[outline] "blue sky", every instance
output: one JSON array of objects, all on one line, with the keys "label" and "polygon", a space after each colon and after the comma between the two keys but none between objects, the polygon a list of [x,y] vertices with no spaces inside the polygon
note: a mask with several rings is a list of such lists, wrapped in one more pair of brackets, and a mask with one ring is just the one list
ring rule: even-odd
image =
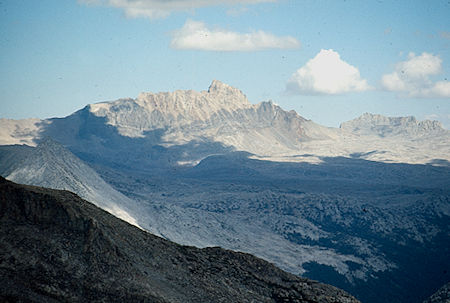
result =
[{"label": "blue sky", "polygon": [[450,1],[368,1],[208,0],[39,0],[0,0],[0,117],[18,119],[32,117],[44,118],[68,115],[90,103],[136,96],[143,91],[159,92],[180,89],[206,90],[214,78],[241,89],[253,104],[270,99],[287,110],[295,109],[302,116],[328,126],[334,126],[368,112],[394,116],[413,115],[420,119],[437,119],[450,129]]}]

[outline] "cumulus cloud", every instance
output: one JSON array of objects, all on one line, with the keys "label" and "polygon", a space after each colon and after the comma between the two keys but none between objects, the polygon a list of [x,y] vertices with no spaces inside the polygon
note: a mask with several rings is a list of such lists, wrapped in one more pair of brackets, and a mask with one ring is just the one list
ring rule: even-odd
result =
[{"label": "cumulus cloud", "polygon": [[268,49],[286,49],[297,48],[301,45],[298,40],[290,36],[278,37],[272,34],[261,31],[257,31],[249,33],[241,33],[220,29],[209,29],[203,22],[187,20],[182,28],[173,32],[171,44],[170,46],[175,49],[185,49],[211,51],[254,51]]},{"label": "cumulus cloud", "polygon": [[105,5],[123,9],[127,17],[134,18],[144,17],[152,19],[155,19],[167,17],[171,13],[175,11],[188,11],[196,8],[221,5],[225,5],[254,4],[266,2],[275,2],[278,0],[78,0],[79,3],[91,5],[93,4],[100,5]]},{"label": "cumulus cloud", "polygon": [[290,93],[311,95],[320,94],[327,94],[331,95],[340,94],[351,92],[359,92],[371,89],[366,80],[361,78],[359,70],[355,67],[346,62],[341,59],[339,54],[331,49],[327,50],[322,49],[314,58],[309,60],[306,64],[295,72],[291,77],[287,84],[287,91]]},{"label": "cumulus cloud", "polygon": [[425,52],[420,55],[415,55],[414,53],[410,53],[407,60],[397,63],[392,73],[383,75],[381,81],[383,88],[389,91],[397,92],[404,96],[423,98],[443,98],[450,97],[450,82],[446,81],[439,81],[433,82],[430,77],[440,74],[442,71],[442,62],[441,57]]}]

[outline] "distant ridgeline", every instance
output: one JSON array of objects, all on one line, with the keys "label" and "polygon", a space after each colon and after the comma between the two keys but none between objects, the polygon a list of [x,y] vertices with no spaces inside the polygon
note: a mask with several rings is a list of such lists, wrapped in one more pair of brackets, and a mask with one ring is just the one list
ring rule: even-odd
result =
[{"label": "distant ridgeline", "polygon": [[[368,113],[342,124],[340,128],[324,127],[302,117],[293,111],[286,111],[272,102],[250,103],[241,91],[218,81],[213,82],[207,91],[179,91],[163,93],[142,93],[137,98],[92,104],[64,118],[15,120],[0,119],[0,175],[15,182],[71,191],[116,216],[140,228],[177,243],[202,247],[217,246],[253,254],[275,264],[284,270],[337,286],[349,292],[364,302],[421,302],[450,280],[450,226],[450,132],[435,121],[418,121],[412,117],[385,117]],[[55,251],[52,258],[64,258],[65,253]],[[96,264],[101,272],[103,265]]]}]

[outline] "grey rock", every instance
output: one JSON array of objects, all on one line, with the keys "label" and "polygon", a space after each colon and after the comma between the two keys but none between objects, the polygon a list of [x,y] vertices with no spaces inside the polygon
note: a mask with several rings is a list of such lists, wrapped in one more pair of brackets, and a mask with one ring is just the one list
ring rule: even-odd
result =
[{"label": "grey rock", "polygon": [[203,249],[178,245],[150,234],[116,218],[70,192],[53,190],[38,187],[18,185],[0,177],[0,280],[0,300],[4,302],[219,302],[333,302],[351,303],[359,301],[343,291],[336,288],[296,276],[282,271],[271,264],[248,254],[234,252],[215,247]]},{"label": "grey rock", "polygon": [[361,116],[353,120],[341,124],[340,128],[345,131],[361,135],[373,135],[381,137],[400,136],[398,135],[417,137],[442,134],[446,132],[441,123],[437,121],[426,120],[424,121],[418,121],[414,116],[402,117],[387,117],[375,114],[366,113]]},{"label": "grey rock", "polygon": [[85,199],[110,212],[118,217],[138,226],[137,220],[130,213],[140,213],[136,209],[135,202],[131,200],[113,188],[102,179],[94,170],[61,145],[48,137],[42,140],[36,148],[17,148],[0,156],[0,162],[4,162],[5,166],[0,166],[0,174],[4,175],[7,179],[19,183],[40,186],[55,189],[68,190],[76,193]]},{"label": "grey rock", "polygon": [[[144,229],[177,243],[199,247],[218,246],[250,253],[274,263],[282,269],[338,286],[350,292],[365,302],[420,302],[439,286],[448,281],[449,249],[450,184],[449,171],[450,131],[442,129],[437,121],[420,122],[412,117],[390,118],[368,113],[338,129],[326,128],[304,118],[293,111],[285,111],[272,102],[249,103],[242,91],[215,80],[207,91],[179,91],[164,93],[142,93],[136,98],[91,104],[67,117],[40,121],[28,120],[20,121],[0,120],[0,144],[35,144],[47,136],[63,145],[67,152],[51,152],[24,162],[24,156],[15,152],[19,146],[0,146],[0,174],[8,176],[17,163],[30,169],[20,174],[24,183],[46,166],[39,185],[63,184],[80,186],[58,188],[71,190],[82,196],[85,188],[93,188],[103,179],[116,190],[133,200],[116,200]],[[73,154],[97,171],[76,168]],[[95,198],[84,196],[102,207]],[[101,178],[85,178],[97,173]]]}]

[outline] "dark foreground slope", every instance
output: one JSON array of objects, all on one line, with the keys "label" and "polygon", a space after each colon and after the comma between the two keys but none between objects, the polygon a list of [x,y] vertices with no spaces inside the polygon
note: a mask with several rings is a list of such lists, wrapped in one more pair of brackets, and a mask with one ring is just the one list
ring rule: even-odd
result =
[{"label": "dark foreground slope", "polygon": [[0,177],[0,285],[0,301],[21,302],[56,302],[60,301],[103,302],[359,302],[339,289],[295,276],[282,271],[271,264],[250,255],[217,248],[200,249],[178,245],[154,236],[120,220],[69,192],[15,184]]}]

